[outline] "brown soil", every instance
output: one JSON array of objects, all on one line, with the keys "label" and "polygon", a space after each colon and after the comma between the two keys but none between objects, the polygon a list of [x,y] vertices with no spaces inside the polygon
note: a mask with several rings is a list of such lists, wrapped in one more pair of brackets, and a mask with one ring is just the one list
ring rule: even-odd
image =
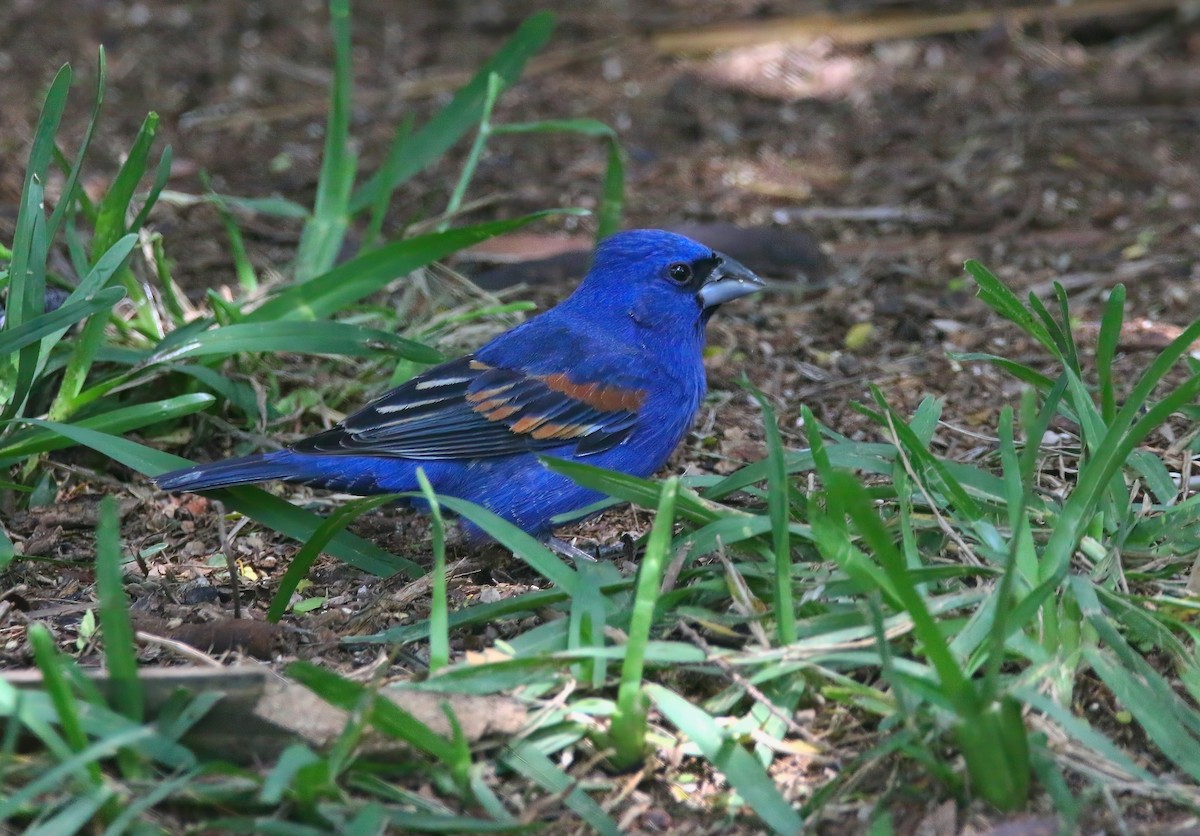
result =
[{"label": "brown soil", "polygon": [[[1111,285],[1126,283],[1132,321],[1119,368],[1132,376],[1171,331],[1200,317],[1196,254],[1200,240],[1200,30],[1155,13],[1016,29],[997,24],[980,31],[854,46],[766,44],[696,59],[656,52],[647,35],[709,21],[714,9],[695,0],[649,4],[579,3],[562,12],[552,45],[496,109],[497,122],[588,116],[617,127],[628,156],[627,226],[718,224],[745,227],[741,259],[777,279],[771,292],[725,312],[711,325],[710,384],[718,395],[696,424],[716,445],[688,444],[671,463],[671,471],[725,472],[764,453],[759,411],[737,383],[743,372],[773,399],[787,442],[800,447],[799,405],[852,439],[876,434],[851,404],[869,399],[867,384],[878,384],[902,414],[931,394],[946,399],[942,451],[965,454],[994,434],[999,409],[1016,403],[1020,386],[988,365],[952,361],[947,351],[992,351],[1038,363],[1041,352],[987,312],[963,277],[963,260],[979,258],[1019,293],[1064,282],[1086,333]],[[59,65],[70,61],[78,76],[64,134],[74,143],[86,121],[97,45],[107,48],[110,87],[89,182],[106,183],[148,109],[157,111],[177,159],[170,188],[198,194],[203,171],[221,193],[311,200],[319,165],[331,54],[324,2],[100,2],[14,0],[0,6],[0,67],[6,93],[0,112],[0,241],[9,239],[41,93]],[[92,458],[67,455],[59,504],[5,521],[26,552],[66,563],[25,565],[8,578],[18,585],[0,627],[0,667],[29,664],[22,628],[29,618],[44,619],[68,640],[93,600],[90,560],[94,496],[110,490],[125,497],[123,535],[130,551],[167,543],[147,559],[137,607],[157,619],[219,622],[231,613],[227,573],[208,559],[222,547],[212,506],[199,497],[167,497]],[[421,122],[538,5],[530,2],[396,3],[355,1],[356,103],[353,128],[364,170],[374,170],[398,122],[411,113]],[[427,591],[323,562],[312,579],[330,598],[325,611],[294,620],[304,629],[249,636],[250,651],[274,660],[314,657],[346,671],[375,662],[374,650],[346,651],[336,640],[423,617]],[[469,196],[489,199],[472,218],[506,217],[550,206],[595,206],[605,149],[588,139],[548,137],[494,139]],[[209,207],[163,208],[154,217],[189,295],[237,282],[220,220]],[[259,620],[295,545],[249,527],[232,538],[248,614]],[[512,594],[537,579],[504,554],[463,551],[451,590],[456,603]],[[441,210],[467,150],[461,146],[401,191],[389,216],[387,232]],[[357,532],[421,563],[429,560],[424,520],[383,511],[356,524]],[[257,216],[244,219],[250,257],[264,273],[285,264],[297,241],[297,225]],[[646,530],[646,513],[619,509],[570,532],[585,541],[611,544]],[[739,1],[720,5],[721,20],[753,20],[800,13],[820,4]],[[902,830],[940,827],[942,807],[909,798],[897,804],[895,821]],[[542,240],[518,244],[516,258],[541,258],[546,236],[588,235],[588,220],[566,219],[536,228]],[[546,304],[568,292],[571,282],[554,277],[519,295]],[[949,826],[981,829],[996,821],[971,808]],[[1169,809],[1130,809],[1131,821],[1175,821]],[[495,249],[459,265],[469,276],[500,257]],[[836,12],[897,3],[828,3]],[[464,637],[462,649],[486,646],[489,636]],[[169,652],[150,650],[145,661],[171,661]],[[1041,822],[1029,820],[1011,832],[1034,833]],[[686,809],[671,805],[677,827]],[[931,11],[961,4],[924,3]]]}]

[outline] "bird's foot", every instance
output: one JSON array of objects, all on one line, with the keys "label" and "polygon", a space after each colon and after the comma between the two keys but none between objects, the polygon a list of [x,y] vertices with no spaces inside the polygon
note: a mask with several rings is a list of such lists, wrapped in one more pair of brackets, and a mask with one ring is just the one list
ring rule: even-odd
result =
[{"label": "bird's foot", "polygon": [[633,560],[636,556],[636,546],[632,538],[628,535],[623,535],[621,543],[602,546],[597,544],[591,551],[586,551],[557,537],[551,537],[547,542],[548,547],[561,556],[576,562],[595,562],[599,560],[617,560],[622,559]]},{"label": "bird's foot", "polygon": [[575,563],[584,562],[588,562],[595,563],[598,559],[598,555],[593,555],[568,542],[556,537],[550,537],[547,541],[547,546],[559,555]]}]

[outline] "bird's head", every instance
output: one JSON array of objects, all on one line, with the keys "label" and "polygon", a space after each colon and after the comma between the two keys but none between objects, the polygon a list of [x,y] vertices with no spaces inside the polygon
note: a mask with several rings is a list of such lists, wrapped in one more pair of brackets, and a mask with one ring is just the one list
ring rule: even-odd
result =
[{"label": "bird's head", "polygon": [[735,260],[684,236],[660,230],[632,230],[617,233],[601,242],[596,250],[590,271],[569,301],[586,312],[605,312],[618,321],[632,321],[636,327],[679,337],[692,333],[702,335],[705,324],[719,305],[760,290],[764,284],[759,277]]}]

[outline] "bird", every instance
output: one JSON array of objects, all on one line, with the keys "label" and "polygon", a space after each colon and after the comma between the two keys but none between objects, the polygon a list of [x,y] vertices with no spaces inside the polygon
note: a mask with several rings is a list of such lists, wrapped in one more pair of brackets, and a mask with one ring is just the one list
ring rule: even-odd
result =
[{"label": "bird", "polygon": [[[649,477],[659,470],[689,431],[707,390],[703,354],[706,326],[720,305],[759,291],[765,284],[755,273],[732,258],[679,234],[644,228],[614,233],[597,245],[590,268],[574,292],[557,305],[494,338],[471,354],[428,368],[330,428],[279,450],[188,467],[153,478],[160,490],[196,492],[276,479],[354,495],[417,491],[419,468],[437,493],[476,503],[545,543],[568,546],[553,536],[553,518],[592,506],[604,496],[548,469],[538,457],[547,456],[583,462],[639,477]],[[465,519],[460,524],[468,540],[488,540],[487,535]]]}]

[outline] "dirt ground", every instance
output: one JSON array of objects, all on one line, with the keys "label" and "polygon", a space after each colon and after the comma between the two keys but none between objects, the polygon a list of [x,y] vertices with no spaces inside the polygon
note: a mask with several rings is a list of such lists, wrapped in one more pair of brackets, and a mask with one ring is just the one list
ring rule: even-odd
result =
[{"label": "dirt ground", "polygon": [[[845,46],[822,37],[808,44],[760,44],[700,57],[667,54],[648,36],[715,21],[751,21],[826,9],[845,14],[897,2],[819,3],[737,0],[719,5],[686,0],[642,3],[565,3],[550,47],[496,109],[497,122],[591,116],[616,127],[628,156],[626,226],[708,225],[742,261],[773,279],[771,291],[722,313],[711,326],[710,388],[721,395],[699,420],[697,435],[672,461],[673,471],[726,472],[763,454],[760,414],[736,382],[744,372],[774,400],[788,443],[804,446],[797,422],[803,403],[824,423],[854,438],[874,433],[850,404],[868,399],[867,384],[877,383],[902,413],[930,394],[946,399],[941,450],[964,457],[993,434],[999,409],[1016,403],[1019,386],[990,367],[950,360],[947,351],[1000,351],[1017,360],[1040,356],[977,302],[961,268],[965,258],[979,259],[1015,288],[1047,295],[1053,279],[1070,288],[1081,329],[1095,321],[1106,290],[1119,281],[1128,287],[1131,322],[1120,367],[1133,374],[1175,329],[1200,317],[1200,141],[1200,28],[1164,11],[1016,28],[998,22],[970,32]],[[40,95],[59,64],[70,62],[78,73],[65,134],[76,138],[87,114],[97,45],[107,47],[110,86],[90,178],[103,185],[149,109],[157,111],[176,160],[170,189],[199,193],[201,171],[225,194],[312,199],[319,163],[331,55],[325,3],[13,0],[1,6],[0,239],[10,235]],[[84,564],[29,572],[19,579],[26,608],[69,631],[90,602],[89,515],[95,495],[110,489],[125,498],[123,535],[132,549],[166,541],[168,548],[147,558],[146,617],[217,622],[229,608],[228,592],[205,585],[220,540],[207,499],[161,497],[145,483],[86,456],[67,455],[60,504],[7,521],[27,552]],[[355,133],[364,170],[372,170],[403,117],[425,118],[537,5],[494,1],[427,4],[358,0],[353,4],[356,71]],[[605,149],[591,140],[545,136],[493,140],[469,197],[487,199],[471,219],[499,218],[553,206],[595,206]],[[328,563],[314,579],[329,590],[330,607],[303,622],[310,634],[264,633],[261,656],[322,658],[348,669],[374,659],[336,648],[336,636],[371,631],[422,615],[419,593]],[[192,296],[236,281],[220,218],[204,206],[157,212],[178,280]],[[257,531],[239,536],[234,549],[258,580],[243,581],[250,610],[260,616],[294,546]],[[396,197],[386,231],[441,210],[465,154],[462,145]],[[465,554],[453,592],[462,602],[493,586],[504,594],[531,581],[527,570],[502,556]],[[589,220],[564,219],[456,265],[470,276],[502,258],[539,258],[548,238],[589,235]],[[251,258],[265,274],[285,263],[298,238],[298,225],[250,216],[243,226]],[[357,532],[421,561],[426,525],[400,514],[382,513],[358,523]],[[645,529],[646,515],[626,509],[574,530],[586,542],[610,543]],[[557,272],[531,266],[518,297],[549,304],[572,287]],[[27,665],[19,623],[0,624],[0,667]],[[927,11],[962,8],[958,3],[913,3]]]}]

